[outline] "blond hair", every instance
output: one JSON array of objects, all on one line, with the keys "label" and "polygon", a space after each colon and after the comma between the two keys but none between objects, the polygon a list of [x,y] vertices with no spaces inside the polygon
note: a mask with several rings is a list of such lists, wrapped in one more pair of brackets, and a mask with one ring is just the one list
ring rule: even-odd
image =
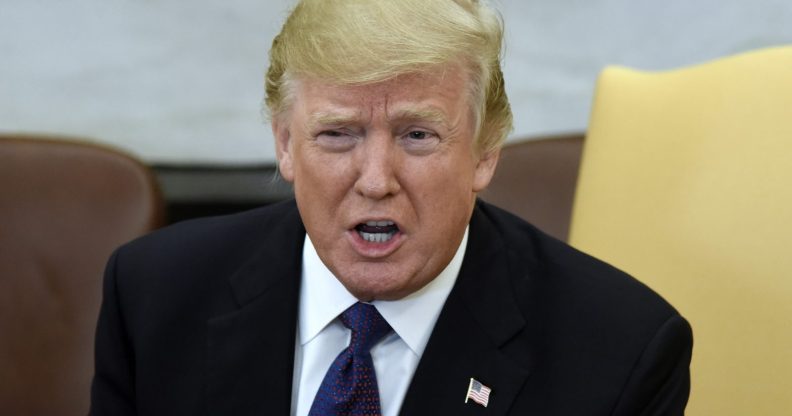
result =
[{"label": "blond hair", "polygon": [[512,114],[505,91],[500,62],[504,30],[499,15],[480,0],[301,0],[288,17],[279,35],[274,39],[270,53],[270,65],[266,77],[266,103],[271,117],[281,116],[289,108],[291,80],[306,76],[341,84],[356,85],[380,82],[405,74],[424,71],[432,67],[461,63],[469,71],[473,112],[476,118],[476,151],[487,153],[499,148],[512,128]]}]

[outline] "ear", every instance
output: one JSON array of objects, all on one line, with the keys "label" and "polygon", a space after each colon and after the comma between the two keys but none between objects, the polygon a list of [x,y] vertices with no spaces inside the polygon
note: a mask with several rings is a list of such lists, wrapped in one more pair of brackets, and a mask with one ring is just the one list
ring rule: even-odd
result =
[{"label": "ear", "polygon": [[278,162],[278,169],[281,175],[286,181],[293,182],[294,176],[294,170],[292,154],[292,145],[289,127],[289,123],[285,120],[275,117],[272,121],[272,130],[275,141],[276,151],[276,155]]},{"label": "ear", "polygon": [[490,182],[496,169],[500,154],[500,149],[498,148],[482,155],[479,159],[475,168],[473,182],[473,191],[477,193],[485,189]]}]

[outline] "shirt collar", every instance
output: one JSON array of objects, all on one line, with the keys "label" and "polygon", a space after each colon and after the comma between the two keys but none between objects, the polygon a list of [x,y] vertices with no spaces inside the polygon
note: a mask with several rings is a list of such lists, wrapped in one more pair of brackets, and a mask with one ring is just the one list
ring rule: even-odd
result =
[{"label": "shirt collar", "polygon": [[[402,299],[391,301],[376,301],[371,302],[399,336],[418,357],[422,355],[441,310],[457,278],[467,246],[468,228],[466,228],[463,238],[453,258],[442,272],[426,286]],[[313,339],[330,323],[345,310],[358,301],[336,278],[320,259],[307,233],[303,250],[302,282],[300,292],[299,317],[299,345],[304,345]]]}]

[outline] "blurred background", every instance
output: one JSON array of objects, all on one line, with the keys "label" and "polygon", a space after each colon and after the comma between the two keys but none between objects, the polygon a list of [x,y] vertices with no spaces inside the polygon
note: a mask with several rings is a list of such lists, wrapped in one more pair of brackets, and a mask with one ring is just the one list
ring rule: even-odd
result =
[{"label": "blurred background", "polygon": [[[274,147],[268,125],[261,112],[263,81],[269,46],[289,8],[292,0],[165,1],[157,0],[4,0],[0,6],[0,132],[68,135],[113,145],[154,166],[168,201],[171,220],[241,208],[287,197],[290,189],[274,180]],[[596,76],[605,65],[616,64],[651,70],[669,69],[761,47],[792,42],[792,3],[788,0],[669,0],[661,2],[645,0],[495,0],[506,22],[507,40],[504,63],[508,90],[516,120],[512,141],[571,133],[582,133],[586,128]]]},{"label": "blurred background", "polygon": [[[270,131],[260,115],[263,73],[266,69],[268,48],[292,0],[163,1],[159,0],[4,0],[0,9],[0,122],[2,130],[63,133],[90,137],[116,145],[152,163],[241,165],[272,163],[274,155]],[[506,22],[507,40],[505,63],[507,86],[516,116],[514,138],[580,130],[585,128],[597,72],[607,63],[659,70],[696,63],[729,54],[792,41],[792,2],[785,0],[669,0],[661,2],[645,0],[496,0]]]}]

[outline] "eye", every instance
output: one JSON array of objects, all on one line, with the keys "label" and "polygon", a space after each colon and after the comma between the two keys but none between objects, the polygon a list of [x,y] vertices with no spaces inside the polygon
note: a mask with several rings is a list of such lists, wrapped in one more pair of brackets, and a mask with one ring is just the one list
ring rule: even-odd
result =
[{"label": "eye", "polygon": [[348,150],[355,146],[357,139],[354,135],[342,130],[324,130],[316,134],[316,143],[323,148],[332,152],[339,152]]},{"label": "eye", "polygon": [[411,139],[419,140],[426,139],[428,135],[428,133],[424,131],[415,130],[408,133],[408,137]]},{"label": "eye", "polygon": [[414,141],[424,141],[433,139],[437,140],[438,138],[437,134],[425,130],[421,130],[415,129],[417,130],[411,130],[406,133],[405,136],[406,139]]},{"label": "eye", "polygon": [[441,141],[439,136],[433,132],[421,129],[413,129],[407,131],[402,137],[402,141],[403,145],[407,151],[413,154],[427,154],[433,152]]}]

